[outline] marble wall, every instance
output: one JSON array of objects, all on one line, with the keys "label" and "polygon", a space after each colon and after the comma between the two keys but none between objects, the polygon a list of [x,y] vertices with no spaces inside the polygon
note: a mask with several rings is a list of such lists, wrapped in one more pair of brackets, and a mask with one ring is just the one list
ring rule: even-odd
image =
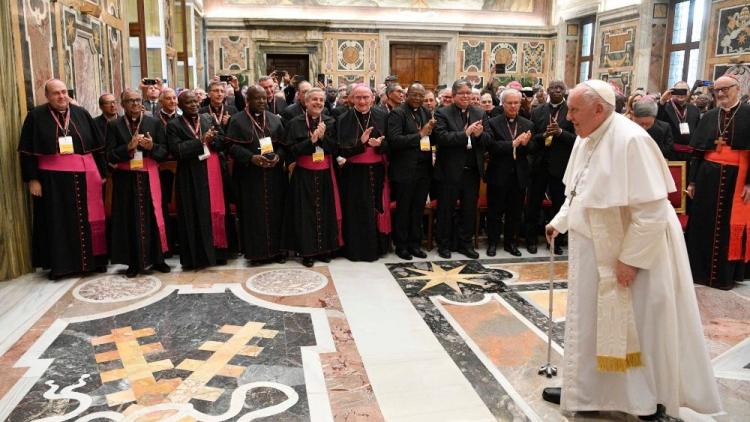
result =
[{"label": "marble wall", "polygon": [[608,81],[624,95],[629,95],[630,91],[636,87],[631,87],[635,70],[636,36],[639,26],[638,18],[621,20],[598,21],[595,39],[594,58],[594,69],[591,77]]},{"label": "marble wall", "polygon": [[19,82],[19,96],[24,99],[22,107],[26,110],[44,102],[44,82],[51,78],[59,78],[65,81],[69,89],[74,89],[78,103],[93,113],[98,114],[98,96],[103,92],[112,92],[118,96],[125,85],[125,73],[127,57],[126,40],[123,36],[127,26],[123,18],[122,4],[120,0],[57,0],[12,0],[10,4],[15,42],[15,58],[22,64],[23,76]]},{"label": "marble wall", "polygon": [[334,86],[353,83],[363,83],[373,86],[382,81],[383,77],[378,71],[377,63],[379,38],[378,34],[366,33],[345,33],[323,32],[323,61],[321,65],[321,73],[325,73],[327,80],[332,80]]},{"label": "marble wall", "polygon": [[704,73],[705,79],[714,79],[728,71],[739,75],[743,89],[744,94],[750,93],[750,7],[746,0],[727,0],[723,1],[716,1],[711,5],[709,31],[706,46],[707,54]]}]

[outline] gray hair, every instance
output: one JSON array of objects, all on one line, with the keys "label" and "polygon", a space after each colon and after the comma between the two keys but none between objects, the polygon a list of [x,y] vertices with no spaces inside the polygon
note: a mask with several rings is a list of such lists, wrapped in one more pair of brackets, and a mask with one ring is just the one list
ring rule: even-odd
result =
[{"label": "gray hair", "polygon": [[656,102],[650,99],[641,100],[633,104],[633,117],[656,117],[658,110]]},{"label": "gray hair", "polygon": [[519,100],[521,97],[521,92],[516,89],[512,88],[508,88],[504,90],[503,90],[500,96],[500,102],[504,104],[506,96],[510,94],[514,94],[519,96]]},{"label": "gray hair", "polygon": [[401,89],[401,86],[397,83],[391,83],[389,84],[388,84],[385,91],[386,95],[388,95],[394,91],[398,90],[396,89]]},{"label": "gray hair", "polygon": [[460,88],[464,86],[468,87],[469,89],[473,89],[471,84],[468,80],[464,79],[457,79],[453,84],[451,89],[453,94],[455,95]]},{"label": "gray hair", "polygon": [[160,92],[159,100],[162,101],[166,96],[167,95],[171,93],[176,95],[176,92],[171,88],[167,88],[169,87],[162,89],[161,94]]},{"label": "gray hair", "polygon": [[588,85],[584,82],[577,85],[574,89],[576,90],[580,89],[582,91],[582,95],[585,99],[587,103],[601,104],[604,109],[605,114],[608,115],[615,111],[615,106],[608,103],[599,95],[595,89]]},{"label": "gray hair", "polygon": [[310,98],[312,98],[313,94],[319,93],[325,96],[325,92],[320,88],[316,87],[314,87],[310,89],[305,93],[305,99],[304,97],[305,102],[309,101]]}]

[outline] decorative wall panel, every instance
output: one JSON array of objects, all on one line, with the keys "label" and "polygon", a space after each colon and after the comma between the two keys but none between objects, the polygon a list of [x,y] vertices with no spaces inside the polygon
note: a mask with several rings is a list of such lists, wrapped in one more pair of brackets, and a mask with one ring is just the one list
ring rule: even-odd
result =
[{"label": "decorative wall panel", "polygon": [[594,52],[595,62],[593,75],[603,80],[605,74],[610,82],[624,95],[629,95],[632,76],[634,72],[635,58],[636,35],[639,27],[638,19],[626,18],[624,20],[597,25],[597,33],[594,38],[597,44]]},{"label": "decorative wall panel", "polygon": [[64,7],[63,24],[65,29],[64,44],[64,59],[65,72],[71,79],[66,80],[69,88],[75,89],[75,96],[78,104],[85,108],[93,115],[98,115],[98,98],[106,89],[102,75],[104,68],[104,58],[102,52],[102,25],[100,21],[94,20],[87,15],[80,14],[74,9]]},{"label": "decorative wall panel", "polygon": [[533,74],[540,73],[544,73],[545,43],[535,41],[533,42],[523,43],[523,72]]},{"label": "decorative wall panel", "polygon": [[[707,45],[708,54],[706,58],[704,72],[706,78],[715,74],[726,66],[743,64],[750,62],[750,6],[746,0],[725,0],[723,1],[715,1],[711,4],[710,17]],[[744,87],[743,94],[749,93],[748,87]]]},{"label": "decorative wall panel", "polygon": [[[541,82],[546,83],[551,73],[550,65],[549,46],[555,41],[551,39],[536,39],[520,37],[500,37],[470,36],[459,36],[460,49],[457,53],[456,70],[456,77],[467,78],[475,87],[482,88],[492,77],[497,77],[504,83],[513,79],[519,80],[528,85]],[[495,75],[495,64],[505,64],[505,74]]]},{"label": "decorative wall panel", "polygon": [[325,74],[327,80],[332,80],[336,86],[344,84],[357,83],[366,83],[373,86],[382,79],[377,70],[377,63],[379,38],[378,34],[365,33],[323,32],[323,50],[321,68],[321,73]]}]

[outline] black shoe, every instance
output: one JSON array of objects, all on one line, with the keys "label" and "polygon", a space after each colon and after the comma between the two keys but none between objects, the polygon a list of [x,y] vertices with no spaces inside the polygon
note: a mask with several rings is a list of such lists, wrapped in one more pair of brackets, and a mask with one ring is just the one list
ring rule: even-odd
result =
[{"label": "black shoe", "polygon": [[514,256],[521,256],[522,254],[515,244],[504,245],[504,250]]},{"label": "black shoe", "polygon": [[251,267],[255,267],[263,265],[263,261],[259,260],[250,260],[249,263]]},{"label": "black shoe", "polygon": [[227,259],[217,259],[215,264],[220,266],[222,265],[226,265],[227,263]]},{"label": "black shoe", "polygon": [[107,266],[105,265],[100,265],[95,267],[93,272],[98,273],[106,273],[107,271]]},{"label": "black shoe", "polygon": [[50,270],[50,273],[48,273],[48,279],[51,281],[58,281],[66,277],[66,275],[64,274],[53,274]]},{"label": "black shoe", "polygon": [[658,421],[666,417],[666,410],[665,406],[661,404],[657,404],[657,410],[653,415],[638,416],[639,421],[640,420],[649,421]]},{"label": "black shoe", "polygon": [[422,258],[422,259],[427,257],[427,254],[418,247],[411,247],[413,248],[408,248],[408,252],[414,257],[418,258]]},{"label": "black shoe", "polygon": [[526,247],[527,251],[531,254],[536,254],[538,249],[536,241],[529,240],[527,239],[526,243]]},{"label": "black shoe", "polygon": [[473,248],[469,247],[462,247],[457,250],[457,252],[471,259],[475,259],[479,258],[479,255]]},{"label": "black shoe", "polygon": [[554,254],[557,255],[562,255],[563,253],[563,251],[562,246],[556,243],[554,247]]},{"label": "black shoe", "polygon": [[312,258],[303,258],[302,260],[302,264],[306,267],[313,267],[314,263],[314,259]]},{"label": "black shoe", "polygon": [[135,278],[138,274],[138,268],[135,266],[129,266],[125,274],[127,278]]},{"label": "black shoe", "polygon": [[326,254],[318,257],[318,260],[325,263],[329,263],[331,260],[331,259],[330,255]]},{"label": "black shoe", "polygon": [[403,248],[396,248],[395,252],[398,257],[404,260],[411,260],[412,256],[407,249]]},{"label": "black shoe", "polygon": [[162,273],[170,273],[171,269],[166,263],[162,262],[152,265],[151,270],[153,270]]},{"label": "black shoe", "polygon": [[280,254],[275,258],[275,262],[280,264],[284,264],[286,261],[286,254]]},{"label": "black shoe", "polygon": [[496,244],[494,243],[489,243],[486,252],[487,256],[495,256],[496,254]]},{"label": "black shoe", "polygon": [[446,259],[450,259],[451,257],[451,252],[449,249],[445,248],[438,248],[438,254],[441,258]]},{"label": "black shoe", "polygon": [[561,398],[561,387],[549,387],[543,389],[542,398],[546,401],[555,404],[560,404]]}]

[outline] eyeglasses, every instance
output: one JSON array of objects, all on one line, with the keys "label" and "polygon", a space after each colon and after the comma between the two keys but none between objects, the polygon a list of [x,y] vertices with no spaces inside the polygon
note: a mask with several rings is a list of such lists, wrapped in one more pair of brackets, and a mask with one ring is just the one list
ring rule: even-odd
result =
[{"label": "eyeglasses", "polygon": [[726,87],[720,87],[722,88],[716,87],[714,87],[714,91],[716,92],[720,92],[723,94],[724,94],[728,93],[730,89],[734,87],[739,86],[738,84],[733,84]]}]

